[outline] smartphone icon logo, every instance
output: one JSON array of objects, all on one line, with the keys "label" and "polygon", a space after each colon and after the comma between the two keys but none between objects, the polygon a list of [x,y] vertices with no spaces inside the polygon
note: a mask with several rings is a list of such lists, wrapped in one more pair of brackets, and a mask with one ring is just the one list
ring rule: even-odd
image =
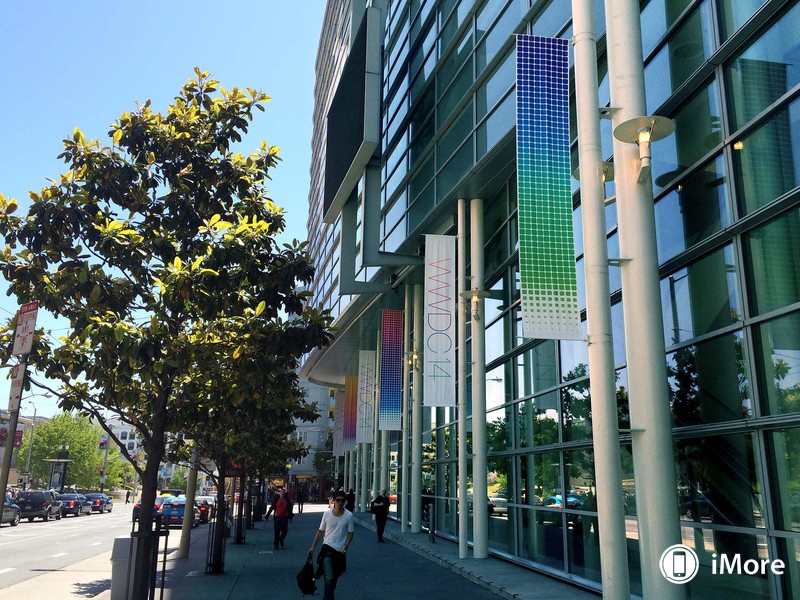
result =
[{"label": "smartphone icon logo", "polygon": [[673,565],[672,572],[675,577],[681,578],[686,575],[686,555],[685,551],[677,551],[673,553],[672,558]]},{"label": "smartphone icon logo", "polygon": [[690,547],[683,544],[675,544],[663,552],[659,563],[659,568],[663,576],[672,583],[679,584],[684,584],[689,582],[697,575],[699,568],[699,560],[695,551]]}]

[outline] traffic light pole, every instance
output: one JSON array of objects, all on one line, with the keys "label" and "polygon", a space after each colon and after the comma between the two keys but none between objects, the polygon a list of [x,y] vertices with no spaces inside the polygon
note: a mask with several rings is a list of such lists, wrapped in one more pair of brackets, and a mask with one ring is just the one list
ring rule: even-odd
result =
[{"label": "traffic light pole", "polygon": [[103,493],[106,480],[106,471],[108,462],[109,448],[109,444],[107,439],[105,445],[104,459],[103,466],[101,470],[101,475],[100,492]]}]

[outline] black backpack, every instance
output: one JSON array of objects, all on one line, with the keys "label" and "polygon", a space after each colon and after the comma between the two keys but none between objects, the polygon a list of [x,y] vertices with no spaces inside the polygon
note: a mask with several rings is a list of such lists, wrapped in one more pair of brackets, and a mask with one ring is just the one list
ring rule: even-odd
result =
[{"label": "black backpack", "polygon": [[312,595],[316,592],[317,588],[315,581],[315,570],[312,564],[311,557],[309,557],[304,565],[296,576],[298,586],[303,595]]}]

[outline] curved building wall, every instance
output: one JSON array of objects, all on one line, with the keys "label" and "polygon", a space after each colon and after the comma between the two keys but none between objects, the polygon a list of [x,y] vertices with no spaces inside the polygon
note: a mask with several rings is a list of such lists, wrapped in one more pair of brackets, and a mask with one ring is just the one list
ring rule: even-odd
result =
[{"label": "curved building wall", "polygon": [[[652,168],[666,353],[664,385],[669,387],[682,540],[700,556],[701,574],[685,587],[688,597],[800,598],[800,158],[800,3],[782,0],[652,0],[641,4],[647,111],[674,119],[676,134],[654,144]],[[570,38],[571,2],[514,0],[392,0],[387,11],[383,66],[381,248],[388,253],[418,247],[421,233],[443,232],[452,221],[457,197],[483,197],[485,205],[486,381],[490,552],[586,586],[600,588],[600,568],[594,474],[587,344],[525,339],[521,335],[517,254],[516,183],[513,164],[515,104],[515,32]],[[434,500],[438,533],[457,539],[457,422],[455,409],[426,409],[423,485]],[[626,354],[623,332],[623,297],[618,269],[610,270],[620,440],[631,590],[641,594],[635,479],[631,450]],[[747,560],[780,559],[787,564],[786,575],[711,574],[711,558],[722,553]],[[601,105],[609,103],[602,2],[596,2]],[[573,179],[576,256],[582,310],[585,306],[579,185]],[[609,257],[619,257],[613,182],[606,184]],[[612,158],[611,121],[601,121],[603,158]]]}]

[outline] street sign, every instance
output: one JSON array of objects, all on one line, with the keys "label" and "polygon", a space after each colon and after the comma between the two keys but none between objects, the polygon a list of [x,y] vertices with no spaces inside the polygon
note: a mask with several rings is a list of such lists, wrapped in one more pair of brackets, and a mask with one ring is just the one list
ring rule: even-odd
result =
[{"label": "street sign", "polygon": [[30,353],[32,348],[33,336],[35,329],[39,305],[38,301],[23,304],[19,309],[12,353],[14,355],[26,355]]},{"label": "street sign", "polygon": [[18,364],[12,367],[12,374],[9,398],[9,412],[14,412],[18,410],[20,406],[20,401],[22,393],[26,367],[24,363],[22,364]]}]

